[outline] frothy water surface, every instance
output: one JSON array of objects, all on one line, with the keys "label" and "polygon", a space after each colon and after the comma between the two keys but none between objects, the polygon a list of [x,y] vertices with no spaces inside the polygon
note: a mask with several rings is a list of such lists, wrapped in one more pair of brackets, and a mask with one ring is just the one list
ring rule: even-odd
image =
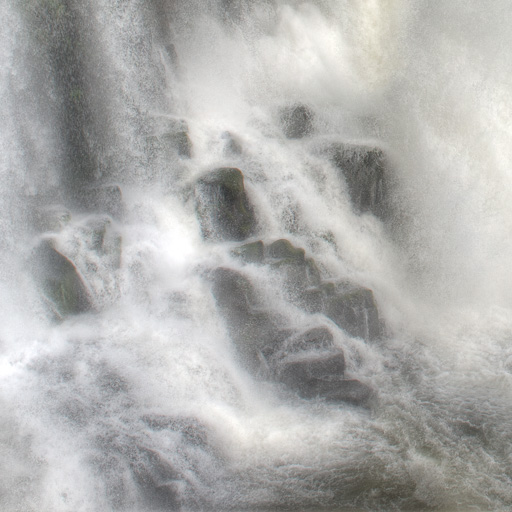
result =
[{"label": "frothy water surface", "polygon": [[[345,0],[235,2],[227,0],[80,2],[1,1],[0,205],[2,234],[0,257],[0,502],[4,511],[295,510],[508,510],[512,505],[512,453],[510,448],[512,363],[511,227],[510,14],[506,3],[440,2]],[[245,240],[206,238],[198,208],[198,181],[215,168],[239,167],[257,226],[245,241],[262,240],[266,246],[285,238],[315,261],[323,285],[349,282],[372,290],[385,334],[372,342],[301,299],[277,264],[246,263],[233,253]],[[300,334],[321,326],[332,333],[332,349],[344,351],[346,379],[356,379],[374,391],[365,405],[303,397],[272,376],[272,365],[291,357]],[[332,158],[338,144],[363,145],[386,153],[389,212],[382,216],[358,209],[350,185]],[[234,327],[215,283],[215,268],[229,269],[249,282],[257,298],[258,328]],[[61,311],[45,286],[53,270],[48,260],[78,276],[88,308],[77,314]],[[261,349],[257,371],[239,350],[240,335],[260,344],[271,325],[281,344],[271,356]],[[311,127],[298,137],[287,135],[282,113],[295,105],[306,105]],[[40,247],[53,247],[67,261],[47,259]]]}]

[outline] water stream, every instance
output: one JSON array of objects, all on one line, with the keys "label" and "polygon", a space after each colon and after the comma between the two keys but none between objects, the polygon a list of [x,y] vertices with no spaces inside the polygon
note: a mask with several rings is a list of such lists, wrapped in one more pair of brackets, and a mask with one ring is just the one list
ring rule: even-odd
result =
[{"label": "water stream", "polygon": [[[363,510],[509,510],[512,505],[512,271],[512,136],[511,85],[512,12],[507,2],[386,0],[123,0],[0,0],[0,120],[0,505],[5,512],[260,510],[358,511]],[[343,380],[330,376],[323,383],[355,382],[371,397],[331,399],[328,390],[311,394],[286,379],[286,368],[325,351],[344,356]],[[241,233],[224,233],[211,215],[220,196],[208,197],[208,181],[218,168],[240,168],[253,225]],[[384,162],[384,182],[363,187],[359,204],[342,152]],[[330,305],[347,291],[371,297],[353,325],[347,314],[341,321]],[[296,349],[310,332],[329,332],[328,348]],[[384,187],[387,205],[381,210],[365,203],[368,186]],[[262,240],[265,256],[239,258],[242,245]],[[302,264],[279,256],[274,241],[288,240]]]}]

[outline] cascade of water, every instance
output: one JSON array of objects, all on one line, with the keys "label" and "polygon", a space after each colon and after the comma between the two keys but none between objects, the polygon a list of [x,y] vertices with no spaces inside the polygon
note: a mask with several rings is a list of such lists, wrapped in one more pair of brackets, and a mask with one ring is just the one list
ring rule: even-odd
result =
[{"label": "cascade of water", "polygon": [[512,454],[509,444],[512,354],[510,206],[509,47],[509,15],[504,1],[483,7],[476,1],[431,2],[368,0],[152,1],[2,0],[3,30],[0,36],[0,181],[1,240],[0,263],[0,503],[5,511],[265,509],[402,510],[435,508],[442,510],[506,510],[512,505]]}]

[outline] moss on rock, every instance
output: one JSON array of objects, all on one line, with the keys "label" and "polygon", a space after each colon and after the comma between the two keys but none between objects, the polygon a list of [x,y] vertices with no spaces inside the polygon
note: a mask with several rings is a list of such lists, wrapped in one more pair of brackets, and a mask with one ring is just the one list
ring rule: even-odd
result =
[{"label": "moss on rock", "polygon": [[90,295],[75,265],[67,258],[55,249],[50,240],[44,240],[34,252],[33,259],[36,266],[36,277],[39,283],[44,297],[49,301],[53,311],[58,318],[62,319],[70,315],[87,312],[93,308],[93,303]]}]

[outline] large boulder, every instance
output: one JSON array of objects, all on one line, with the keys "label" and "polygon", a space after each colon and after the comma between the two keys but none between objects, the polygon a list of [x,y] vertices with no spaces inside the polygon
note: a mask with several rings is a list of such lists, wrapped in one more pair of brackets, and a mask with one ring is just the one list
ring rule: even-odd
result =
[{"label": "large boulder", "polygon": [[86,312],[93,308],[93,302],[89,292],[80,274],[74,264],[62,254],[54,248],[52,241],[44,240],[33,253],[33,261],[36,274],[36,278],[39,283],[42,292],[56,317],[62,319],[70,315]]},{"label": "large boulder", "polygon": [[196,209],[204,238],[215,240],[232,240],[239,241],[244,240],[256,232],[256,219],[244,187],[244,180],[242,172],[236,168],[221,168],[213,171],[204,176],[197,182],[195,191],[196,201]]},{"label": "large boulder", "polygon": [[389,180],[385,155],[380,148],[365,145],[347,144],[336,144],[330,150],[332,161],[341,172],[347,184],[350,196],[355,210],[359,213],[371,213],[383,219],[389,215],[389,200],[388,196]]},{"label": "large boulder", "polygon": [[318,398],[331,402],[347,402],[356,405],[365,405],[373,393],[371,388],[357,380],[344,378],[345,362],[343,351],[334,347],[329,350],[325,350],[310,352],[300,352],[289,357],[283,361],[278,373],[278,380],[285,384],[303,398],[309,399]]},{"label": "large boulder", "polygon": [[286,137],[290,139],[299,139],[310,135],[313,130],[313,125],[314,115],[310,108],[302,104],[295,104],[281,109],[280,116],[281,126]]}]

